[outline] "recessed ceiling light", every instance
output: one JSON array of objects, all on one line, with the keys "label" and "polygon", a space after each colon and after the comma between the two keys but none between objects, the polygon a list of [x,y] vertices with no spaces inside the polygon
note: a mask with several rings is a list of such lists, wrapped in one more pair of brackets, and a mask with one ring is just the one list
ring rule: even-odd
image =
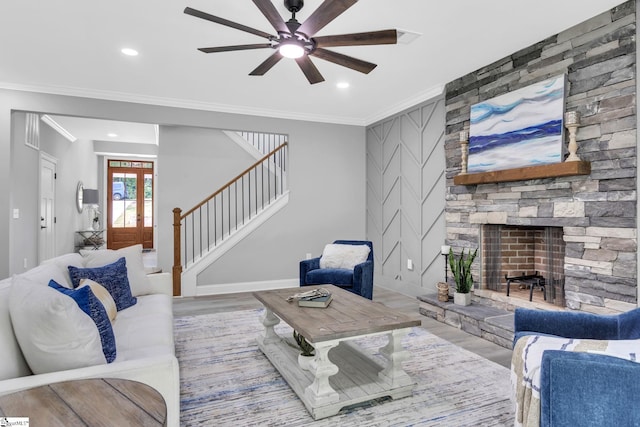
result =
[{"label": "recessed ceiling light", "polygon": [[115,133],[108,133],[107,136],[113,138],[117,137],[118,135]]},{"label": "recessed ceiling light", "polygon": [[125,48],[121,49],[121,51],[124,55],[131,56],[136,56],[138,55],[138,51],[134,49],[130,48]]},{"label": "recessed ceiling light", "polygon": [[348,88],[351,85],[347,82],[342,81],[344,82],[339,82],[336,84],[337,88],[344,89]]}]

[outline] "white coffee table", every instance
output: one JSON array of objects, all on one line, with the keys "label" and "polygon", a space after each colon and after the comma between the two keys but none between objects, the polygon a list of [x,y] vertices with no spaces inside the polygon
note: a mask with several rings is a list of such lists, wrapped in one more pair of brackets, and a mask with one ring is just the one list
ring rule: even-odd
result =
[{"label": "white coffee table", "polygon": [[[321,285],[333,292],[333,300],[328,308],[299,307],[295,302],[286,302],[287,297],[307,288],[292,288],[252,293],[266,308],[261,320],[265,328],[263,334],[257,338],[259,347],[302,401],[315,420],[335,415],[344,407],[387,396],[396,399],[412,395],[415,383],[400,365],[410,356],[400,342],[413,326],[418,326],[422,323],[417,314],[413,317],[331,285]],[[306,338],[315,347],[315,357],[307,371],[298,364],[299,351],[292,338],[279,336],[274,329],[281,319]],[[376,335],[388,335],[388,343],[378,350],[387,363],[381,363],[353,342],[354,339]]]}]

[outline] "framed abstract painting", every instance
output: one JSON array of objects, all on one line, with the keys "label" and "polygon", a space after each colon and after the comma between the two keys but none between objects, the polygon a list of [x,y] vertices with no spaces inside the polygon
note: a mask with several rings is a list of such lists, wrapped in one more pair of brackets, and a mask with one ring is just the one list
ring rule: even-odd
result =
[{"label": "framed abstract painting", "polygon": [[560,75],[496,97],[471,106],[469,140],[468,173],[486,172],[562,162],[564,155],[563,117],[565,102],[566,75]]}]

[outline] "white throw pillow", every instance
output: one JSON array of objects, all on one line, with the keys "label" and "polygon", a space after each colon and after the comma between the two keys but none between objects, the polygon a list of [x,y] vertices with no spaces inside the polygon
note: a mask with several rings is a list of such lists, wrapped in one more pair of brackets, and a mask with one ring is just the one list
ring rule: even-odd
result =
[{"label": "white throw pillow", "polygon": [[14,331],[23,354],[32,372],[38,374],[92,366],[106,363],[98,330],[92,318],[84,313],[73,299],[47,286],[42,285],[20,276],[14,276],[9,297],[9,310]]},{"label": "white throw pillow", "polygon": [[89,286],[96,297],[103,305],[108,316],[110,321],[113,323],[117,315],[117,309],[116,304],[113,298],[107,289],[99,283],[94,281],[90,279],[81,279],[78,289],[85,286]]},{"label": "white throw pillow", "polygon": [[86,256],[85,267],[89,268],[100,267],[114,262],[124,256],[126,260],[127,276],[133,297],[155,293],[145,272],[142,254],[142,245],[139,244],[115,250],[104,250],[90,251]]},{"label": "white throw pillow", "polygon": [[332,268],[349,269],[353,270],[355,266],[366,261],[370,251],[369,245],[330,244],[327,244],[320,259],[320,268]]}]

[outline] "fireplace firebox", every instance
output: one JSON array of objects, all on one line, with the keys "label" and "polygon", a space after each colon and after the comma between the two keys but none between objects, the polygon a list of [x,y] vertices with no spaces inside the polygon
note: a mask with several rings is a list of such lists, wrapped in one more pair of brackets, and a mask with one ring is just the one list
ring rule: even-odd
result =
[{"label": "fireplace firebox", "polygon": [[564,307],[564,266],[565,246],[562,227],[541,227],[486,224],[482,226],[482,275],[481,288],[508,294],[514,285],[523,286],[529,288],[529,299],[531,300],[535,289],[542,291],[545,302]]}]

